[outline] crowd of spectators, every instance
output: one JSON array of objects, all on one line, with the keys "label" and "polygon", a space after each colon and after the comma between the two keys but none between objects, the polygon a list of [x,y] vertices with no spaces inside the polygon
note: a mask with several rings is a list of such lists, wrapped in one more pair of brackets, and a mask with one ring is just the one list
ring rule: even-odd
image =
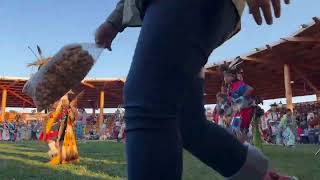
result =
[{"label": "crowd of spectators", "polygon": [[297,121],[297,127],[298,125],[297,131],[297,135],[299,136],[298,140],[299,138],[300,143],[306,143],[319,144],[320,142],[320,113],[320,104],[316,103],[306,103],[304,104],[297,104],[295,107],[294,113]]},{"label": "crowd of spectators", "polygon": [[[311,102],[309,103],[300,103],[294,105],[294,110],[292,114],[292,118],[291,126],[295,126],[292,130],[295,137],[296,143],[311,144],[320,144],[320,103]],[[261,121],[262,130],[261,134],[263,134],[265,142],[272,144],[277,144],[276,136],[280,134],[280,138],[284,138],[282,133],[279,131],[284,130],[283,127],[280,127],[281,120],[284,118],[288,111],[286,105],[281,104],[275,104],[271,105],[275,108],[270,107],[270,110],[266,111],[265,115]],[[213,117],[213,110],[210,108],[206,108],[208,121],[212,121]],[[265,129],[263,126],[264,120],[265,122]]]},{"label": "crowd of spectators", "polygon": [[42,122],[36,120],[24,122],[23,121],[15,120],[17,121],[13,121],[9,122],[9,121],[0,122],[0,141],[12,141],[31,140],[38,140],[41,132],[42,132]]},{"label": "crowd of spectators", "polygon": [[[114,113],[106,115],[104,118],[102,126],[99,129],[98,115],[92,114],[87,114],[84,109],[79,109],[80,118],[76,120],[74,128],[76,137],[79,140],[111,140],[120,141],[124,139],[124,131],[125,125],[123,117],[123,112],[120,108]],[[6,121],[0,122],[0,141],[34,141],[38,140],[41,135],[43,127],[43,122],[38,120],[24,121],[18,119],[13,121]]]}]

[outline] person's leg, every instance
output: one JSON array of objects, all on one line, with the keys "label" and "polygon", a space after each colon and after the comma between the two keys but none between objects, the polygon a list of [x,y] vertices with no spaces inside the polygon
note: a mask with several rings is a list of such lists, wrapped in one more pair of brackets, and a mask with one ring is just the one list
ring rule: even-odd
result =
[{"label": "person's leg", "polygon": [[204,90],[203,92],[204,80],[199,78],[194,78],[191,85],[187,87],[188,91],[184,93],[183,101],[183,105],[180,112],[181,133],[183,141],[183,147],[207,165],[217,171],[225,177],[233,177],[230,179],[244,179],[261,180],[266,173],[268,168],[268,160],[258,151],[250,146],[249,148],[238,141],[232,133],[228,132],[223,128],[211,122],[206,120],[203,102],[203,98]]},{"label": "person's leg", "polygon": [[[159,1],[159,3],[153,3],[149,6],[144,18],[143,24],[130,71],[127,78],[124,92],[126,128],[126,149],[128,168],[128,180],[177,180],[181,179],[182,167],[182,147],[178,127],[177,114],[177,110],[181,100],[180,93],[183,92],[183,86],[185,79],[180,67],[183,67],[181,60],[188,57],[184,54],[185,50],[179,47],[181,42],[183,32],[177,25],[178,29],[176,29],[175,25],[179,18],[177,17],[176,10],[178,4],[176,0],[171,1]],[[182,32],[181,36],[177,31]]]},{"label": "person's leg", "polygon": [[[127,127],[126,133],[127,137],[126,149],[128,166],[128,174],[129,180],[161,179],[174,180],[181,178],[182,164],[182,147],[178,115],[182,105],[187,85],[197,76],[207,60],[212,50],[222,43],[235,26],[238,17],[231,0],[203,0],[199,1],[191,0],[167,0],[151,3],[147,9],[133,60],[124,91],[125,115]],[[225,143],[240,150],[236,154],[234,160],[228,163],[243,164],[246,150],[241,144],[222,141],[221,145]],[[215,125],[212,129],[220,134],[227,134]],[[218,162],[215,169],[223,169]]]}]

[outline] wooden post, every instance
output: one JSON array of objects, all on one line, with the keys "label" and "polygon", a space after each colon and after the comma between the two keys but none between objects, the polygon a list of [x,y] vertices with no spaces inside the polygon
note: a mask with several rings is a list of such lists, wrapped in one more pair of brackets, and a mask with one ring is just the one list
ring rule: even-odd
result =
[{"label": "wooden post", "polygon": [[7,89],[3,89],[2,93],[2,97],[1,110],[1,121],[4,121],[5,119],[6,108],[7,100]]},{"label": "wooden post", "polygon": [[96,102],[95,101],[91,101],[92,111],[92,115],[95,116]]},{"label": "wooden post", "polygon": [[92,115],[95,116],[95,107],[93,105],[92,110]]},{"label": "wooden post", "polygon": [[286,100],[287,108],[292,110],[293,111],[292,94],[291,80],[290,71],[290,66],[287,64],[285,64],[284,67],[284,80],[285,86]]},{"label": "wooden post", "polygon": [[320,102],[320,92],[316,92],[316,96],[317,102]]},{"label": "wooden post", "polygon": [[101,128],[103,124],[104,116],[103,118],[104,110],[104,105],[105,97],[105,93],[106,92],[102,91],[100,93],[100,107],[99,122],[99,128]]}]

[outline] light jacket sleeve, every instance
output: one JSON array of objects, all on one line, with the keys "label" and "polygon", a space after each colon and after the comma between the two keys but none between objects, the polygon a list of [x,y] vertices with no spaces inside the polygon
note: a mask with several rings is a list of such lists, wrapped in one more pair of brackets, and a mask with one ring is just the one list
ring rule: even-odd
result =
[{"label": "light jacket sleeve", "polygon": [[287,117],[285,114],[281,119],[279,126],[281,128],[285,128],[287,125]]},{"label": "light jacket sleeve", "polygon": [[117,5],[116,7],[113,11],[109,16],[107,19],[107,22],[109,22],[118,29],[119,32],[122,32],[125,28],[125,26],[123,24],[123,20],[124,6],[125,0],[120,0]]}]

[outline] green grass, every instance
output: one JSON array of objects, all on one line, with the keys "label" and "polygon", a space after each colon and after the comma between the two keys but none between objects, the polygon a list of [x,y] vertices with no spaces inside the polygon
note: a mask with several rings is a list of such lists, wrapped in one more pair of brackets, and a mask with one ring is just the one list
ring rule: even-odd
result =
[{"label": "green grass", "polygon": [[[123,144],[107,142],[95,142],[79,143],[79,149],[81,156],[81,163],[77,165],[64,165],[53,167],[46,164],[48,159],[46,153],[47,149],[46,145],[36,142],[30,142],[8,143],[0,142],[0,180],[14,180],[43,179],[47,180],[72,179],[80,180],[87,179],[102,179],[115,180],[126,179],[126,169],[125,158],[123,150],[124,148]],[[317,150],[318,146],[308,145],[301,145],[294,148],[287,148],[275,146],[265,146],[264,151],[271,159],[272,167],[284,173],[297,176],[303,180],[318,180],[320,176],[320,156],[316,159],[313,154]],[[184,161],[184,169],[183,180],[222,180],[223,178],[200,162],[189,154],[185,152]]]}]

